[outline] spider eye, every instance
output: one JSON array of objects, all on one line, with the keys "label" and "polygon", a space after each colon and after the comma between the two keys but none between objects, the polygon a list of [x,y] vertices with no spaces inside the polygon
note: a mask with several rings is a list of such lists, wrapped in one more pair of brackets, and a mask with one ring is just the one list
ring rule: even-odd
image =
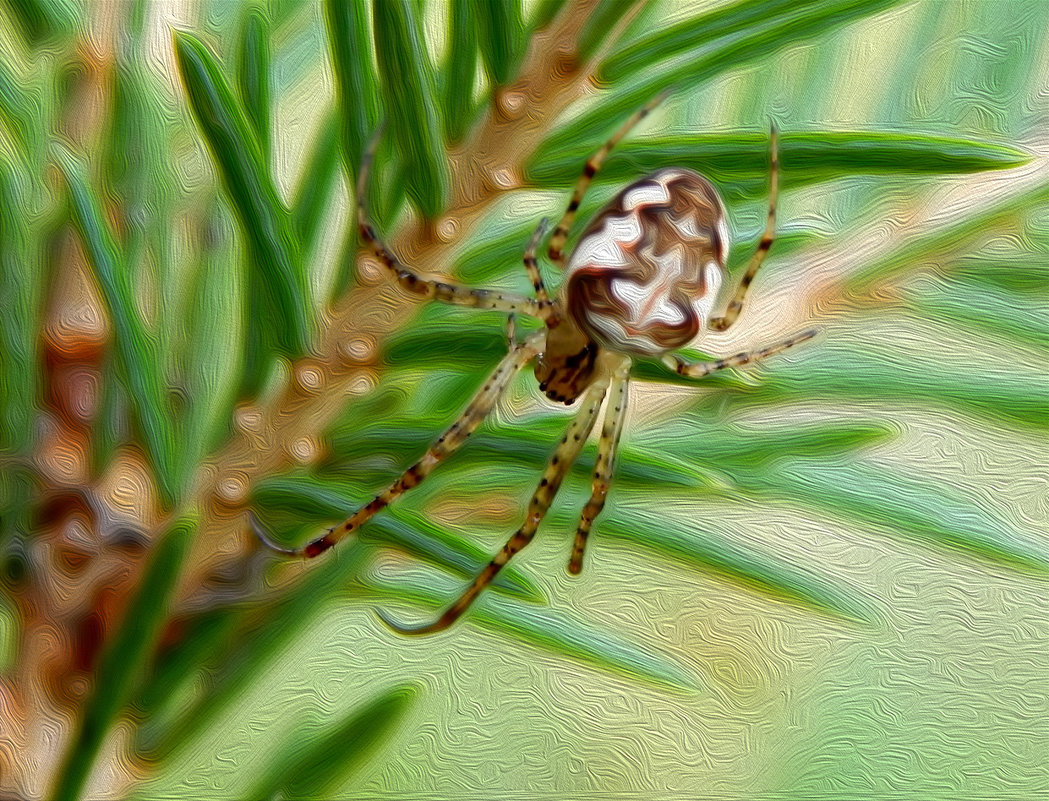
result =
[{"label": "spider eye", "polygon": [[589,335],[606,347],[623,353],[659,354],[682,347],[697,335],[709,316],[723,277],[728,245],[726,217],[723,204],[711,182],[691,170],[671,169],[657,172],[627,187],[600,212],[584,233],[569,262],[565,301],[573,317]]}]

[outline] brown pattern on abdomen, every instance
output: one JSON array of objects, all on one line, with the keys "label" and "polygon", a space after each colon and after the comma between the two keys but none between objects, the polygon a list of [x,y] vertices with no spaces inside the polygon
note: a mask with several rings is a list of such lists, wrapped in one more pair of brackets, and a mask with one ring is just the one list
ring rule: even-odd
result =
[{"label": "brown pattern on abdomen", "polygon": [[569,263],[564,302],[580,328],[601,345],[623,353],[659,354],[682,347],[696,336],[705,324],[724,275],[728,238],[723,204],[711,183],[691,170],[666,168],[628,186],[600,212],[581,237]]}]

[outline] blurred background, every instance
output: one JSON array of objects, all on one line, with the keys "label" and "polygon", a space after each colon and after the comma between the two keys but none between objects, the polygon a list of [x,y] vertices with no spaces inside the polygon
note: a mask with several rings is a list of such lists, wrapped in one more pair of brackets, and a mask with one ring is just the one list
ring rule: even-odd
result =
[{"label": "blurred background", "polygon": [[[16,798],[450,798],[585,797],[1030,799],[1049,793],[1049,614],[1045,435],[1049,425],[1049,3],[1006,0],[648,2],[412,0],[64,3],[60,0],[0,0],[0,559],[0,795]],[[507,347],[504,316],[418,302],[360,252],[349,196],[367,141],[386,120],[367,194],[377,223],[406,263],[472,285],[529,291],[520,256],[539,218],[560,216],[585,159],[634,111],[668,85],[675,93],[611,155],[581,209],[584,221],[625,184],[663,165],[691,166],[713,179],[727,202],[733,244],[729,268],[737,276],[759,240],[767,207],[769,125],[782,131],[778,239],[734,328],[694,343],[713,357],[763,346],[815,325],[820,337],[761,365],[687,385],[657,363],[638,362],[616,479],[578,578],[564,570],[596,455],[590,443],[535,540],[457,626],[431,638],[403,638],[381,625],[374,609],[421,622],[445,607],[515,529],[571,410],[550,407],[526,370],[473,440],[418,488],[321,559],[282,561],[258,546],[247,513],[289,547],[312,539],[389,485],[456,417]]]}]

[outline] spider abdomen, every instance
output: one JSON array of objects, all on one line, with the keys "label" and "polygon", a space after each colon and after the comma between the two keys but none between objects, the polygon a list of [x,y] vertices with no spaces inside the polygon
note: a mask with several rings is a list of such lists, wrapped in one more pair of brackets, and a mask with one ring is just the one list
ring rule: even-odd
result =
[{"label": "spider abdomen", "polygon": [[628,186],[601,210],[582,235],[568,263],[564,302],[577,325],[599,344],[617,352],[657,355],[682,347],[695,338],[707,320],[724,276],[729,244],[725,208],[713,184],[696,172],[681,167],[659,170]]}]

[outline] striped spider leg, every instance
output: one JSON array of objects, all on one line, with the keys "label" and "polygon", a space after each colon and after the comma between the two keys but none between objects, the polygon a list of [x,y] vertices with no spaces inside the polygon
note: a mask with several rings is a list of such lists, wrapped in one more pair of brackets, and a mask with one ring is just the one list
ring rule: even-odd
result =
[{"label": "striped spider leg", "polygon": [[510,315],[525,314],[545,320],[549,310],[549,304],[544,306],[541,301],[510,293],[467,287],[440,281],[426,279],[402,263],[386,246],[376,231],[367,212],[365,197],[368,176],[382,128],[372,139],[364,155],[358,177],[356,196],[358,227],[363,241],[368,244],[373,253],[394,276],[402,287],[413,294],[451,304],[489,310],[503,311]]},{"label": "striped spider leg", "polygon": [[576,460],[586,440],[594,427],[609,384],[608,377],[593,382],[584,393],[579,409],[551,457],[528,506],[524,522],[489,563],[476,577],[464,593],[439,617],[433,623],[411,627],[399,624],[380,611],[379,618],[398,633],[416,635],[432,633],[448,628],[462,615],[509,561],[532,541],[564,479]]},{"label": "striped spider leg", "polygon": [[418,485],[429,475],[438,464],[462,446],[491,411],[514,376],[538,353],[541,346],[543,334],[539,333],[518,344],[505,356],[474,397],[459,418],[437,440],[422,457],[382,492],[339,525],[328,530],[325,534],[301,547],[293,549],[284,548],[272,542],[256,527],[256,535],[272,550],[287,556],[301,556],[309,559],[318,556],[358,529],[373,516],[396,500],[399,496]]},{"label": "striped spider leg", "polygon": [[604,507],[611,481],[615,456],[623,426],[627,405],[630,361],[626,360],[613,376],[611,381],[603,425],[599,439],[592,484],[591,495],[581,514],[568,566],[568,572],[573,575],[581,574],[585,548],[592,524]]}]

